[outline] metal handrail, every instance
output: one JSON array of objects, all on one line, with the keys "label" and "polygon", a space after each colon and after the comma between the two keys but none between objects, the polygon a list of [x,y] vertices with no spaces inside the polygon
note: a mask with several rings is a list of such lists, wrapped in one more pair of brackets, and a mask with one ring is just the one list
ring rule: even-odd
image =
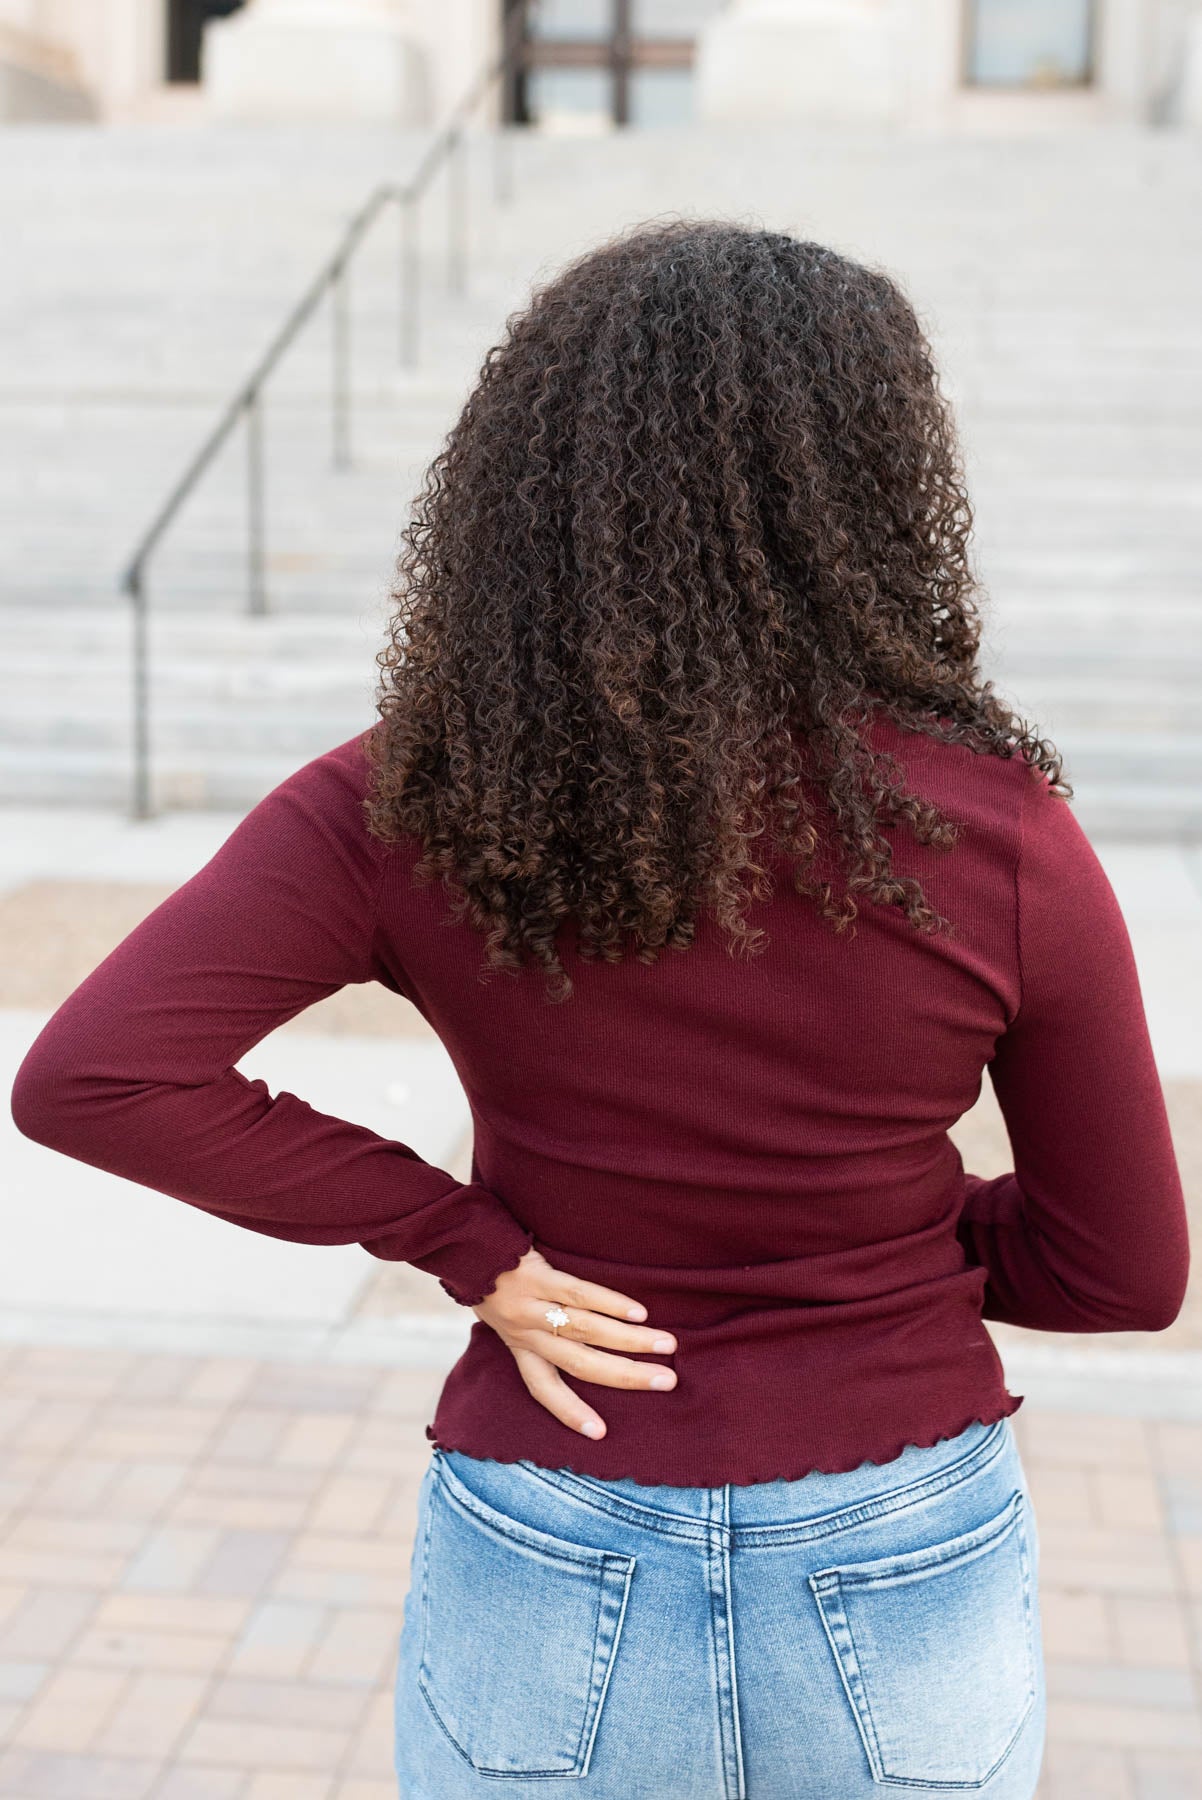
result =
[{"label": "metal handrail", "polygon": [[[428,147],[407,182],[377,186],[345,228],[334,251],[317,272],[166,497],[143,534],[122,576],[121,589],[131,600],[133,624],[133,740],[132,817],[143,820],[152,817],[147,566],[182,507],[241,421],[245,420],[247,451],[247,610],[253,617],[266,615],[262,402],[263,387],[305,324],[329,294],[332,320],[331,411],[333,464],[340,469],[351,465],[350,319],[347,276],[349,263],[368,231],[389,207],[397,206],[401,225],[399,262],[399,361],[415,367],[419,354],[418,207],[444,164],[448,174],[448,273],[451,290],[462,294],[467,283],[467,237],[466,127],[494,84],[510,79],[522,61],[529,18],[538,0],[506,0],[499,51],[483,66]],[[494,193],[499,202],[512,198],[512,177],[503,128],[494,134]]]}]

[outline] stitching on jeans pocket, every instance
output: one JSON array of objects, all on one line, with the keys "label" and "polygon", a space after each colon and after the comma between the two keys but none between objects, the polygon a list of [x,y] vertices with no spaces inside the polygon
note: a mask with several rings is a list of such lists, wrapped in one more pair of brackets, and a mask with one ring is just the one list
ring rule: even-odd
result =
[{"label": "stitching on jeans pocket", "polygon": [[1016,1745],[1036,1700],[1036,1671],[1030,1557],[1024,1494],[1017,1490],[994,1517],[953,1539],[898,1555],[818,1570],[808,1578],[875,1780],[924,1789],[973,1790],[989,1782]]},{"label": "stitching on jeans pocket", "polygon": [[443,1462],[432,1489],[422,1551],[421,1628],[418,1686],[433,1717],[454,1750],[480,1774],[516,1777],[586,1774],[618,1648],[636,1558],[561,1539],[503,1514],[469,1490]]}]

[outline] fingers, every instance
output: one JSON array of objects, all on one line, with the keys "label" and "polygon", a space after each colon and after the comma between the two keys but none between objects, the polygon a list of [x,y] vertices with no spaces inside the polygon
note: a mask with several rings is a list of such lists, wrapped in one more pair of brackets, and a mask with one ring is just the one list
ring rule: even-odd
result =
[{"label": "fingers", "polygon": [[647,1308],[630,1297],[595,1283],[554,1270],[552,1298],[561,1304],[625,1319],[640,1321],[647,1317]]},{"label": "fingers", "polygon": [[541,1357],[580,1379],[618,1388],[667,1390],[676,1386],[675,1371],[660,1365],[636,1362],[568,1340],[548,1331],[526,1335],[533,1337],[532,1349]]},{"label": "fingers", "polygon": [[[559,1326],[555,1334],[558,1340],[589,1343],[609,1349],[656,1354],[671,1354],[678,1348],[673,1334],[663,1328],[634,1326],[616,1322],[601,1314],[575,1307],[569,1313],[568,1323]],[[548,1302],[531,1298],[523,1303],[521,1321],[523,1327],[530,1332],[546,1331]]]},{"label": "fingers", "polygon": [[604,1437],[606,1428],[605,1422],[582,1401],[544,1358],[531,1351],[515,1349],[513,1354],[524,1383],[534,1399],[562,1423],[593,1438]]}]

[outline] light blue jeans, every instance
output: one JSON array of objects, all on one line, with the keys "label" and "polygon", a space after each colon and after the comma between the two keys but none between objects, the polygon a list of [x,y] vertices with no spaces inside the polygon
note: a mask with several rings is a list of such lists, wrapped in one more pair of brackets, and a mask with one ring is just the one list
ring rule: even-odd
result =
[{"label": "light blue jeans", "polygon": [[507,1463],[434,1448],[423,1482],[398,1658],[395,1699],[396,1768],[402,1800],[547,1800],[557,1792],[604,1800],[870,1800],[882,1790],[1032,1800],[1042,1759],[1046,1709],[1038,1588],[1038,1536],[1027,1483],[1009,1418],[850,1472],[707,1489],[598,1480],[524,1461]]}]

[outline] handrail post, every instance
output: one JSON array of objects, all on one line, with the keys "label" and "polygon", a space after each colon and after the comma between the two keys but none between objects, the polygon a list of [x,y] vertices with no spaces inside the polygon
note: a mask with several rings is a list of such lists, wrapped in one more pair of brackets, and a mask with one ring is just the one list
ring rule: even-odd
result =
[{"label": "handrail post", "polygon": [[350,346],[349,281],[346,262],[336,269],[331,282],[332,329],[332,415],[333,461],[335,469],[344,470],[350,468],[352,460],[350,445]]},{"label": "handrail post", "polygon": [[526,0],[509,0],[503,10],[502,51],[498,70],[496,122],[493,135],[493,180],[494,198],[500,205],[512,201],[514,186],[513,170],[515,131],[522,109],[520,103],[525,62],[529,7]]},{"label": "handrail post", "polygon": [[256,388],[248,394],[246,405],[247,449],[247,559],[248,613],[252,616],[264,616],[268,610],[265,585],[263,443],[260,393]]},{"label": "handrail post", "polygon": [[447,183],[448,285],[455,295],[462,295],[466,290],[467,268],[468,194],[467,137],[462,128],[455,132],[448,145],[447,168]]},{"label": "handrail post", "polygon": [[618,126],[627,126],[630,121],[630,87],[632,56],[632,0],[614,0],[611,54],[612,122]]},{"label": "handrail post", "polygon": [[403,189],[399,195],[400,237],[399,272],[399,339],[400,361],[404,367],[415,367],[418,359],[419,293],[418,195],[411,189]]},{"label": "handrail post", "polygon": [[132,819],[147,820],[153,816],[150,763],[148,610],[142,567],[136,564],[127,578],[127,590],[131,603],[133,644],[132,657]]}]

